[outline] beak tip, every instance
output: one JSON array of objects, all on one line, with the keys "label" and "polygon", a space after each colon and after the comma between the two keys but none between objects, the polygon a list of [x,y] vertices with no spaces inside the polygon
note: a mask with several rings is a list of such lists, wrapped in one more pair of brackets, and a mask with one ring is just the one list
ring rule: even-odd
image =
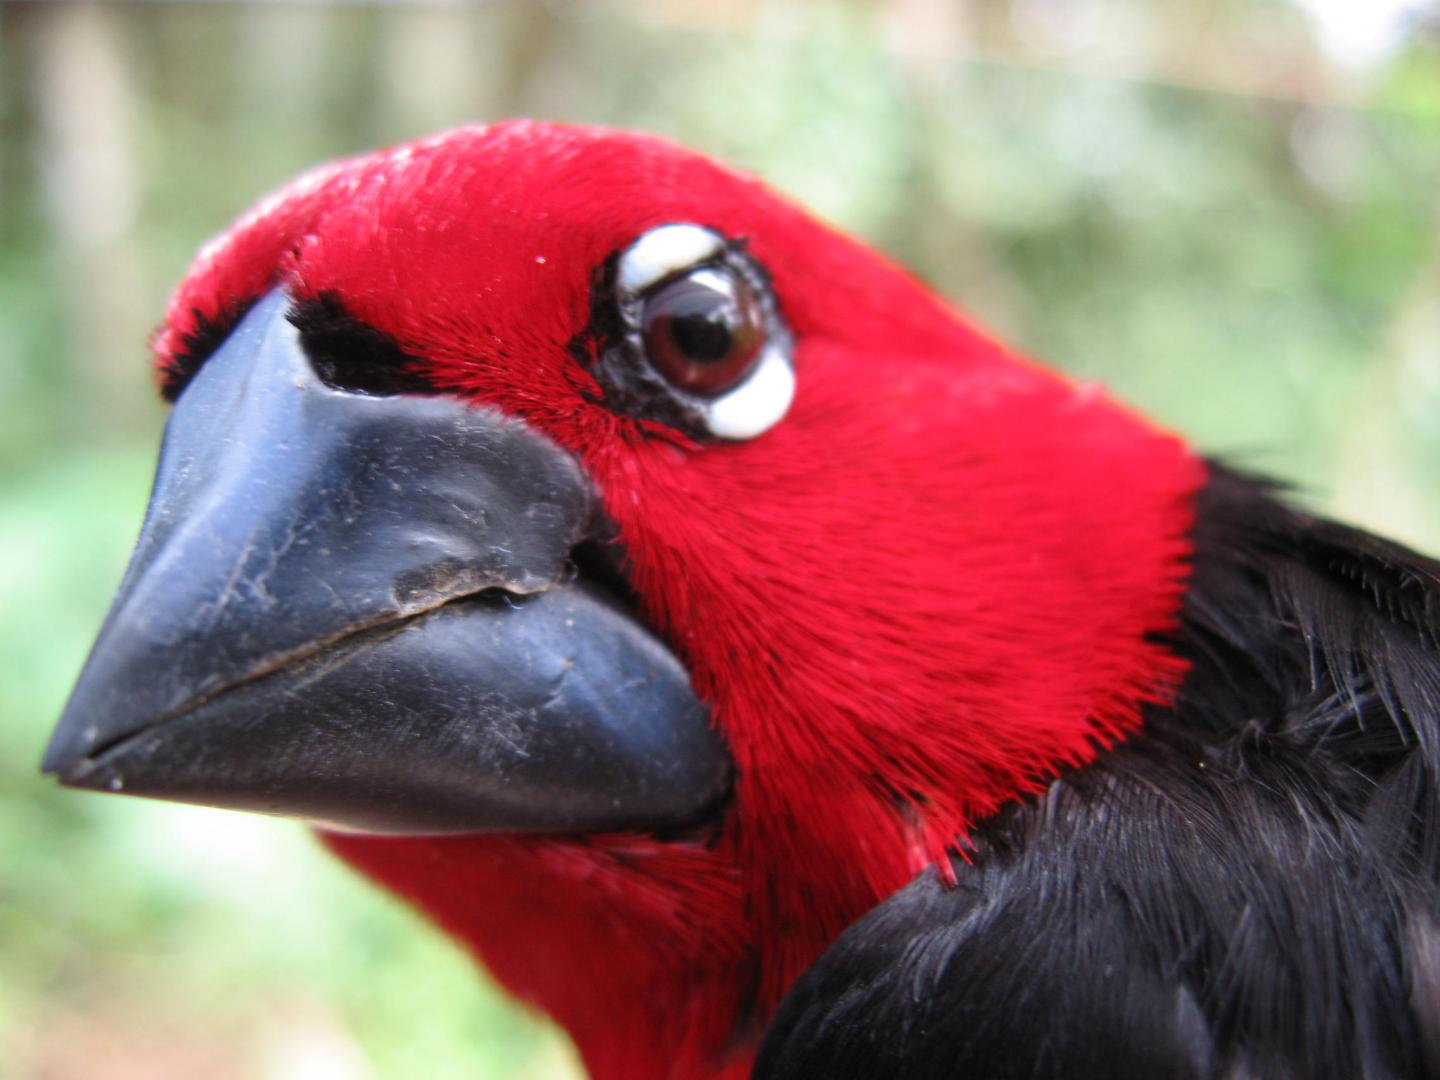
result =
[{"label": "beak tip", "polygon": [[41,774],[54,776],[64,786],[90,787],[85,778],[96,771],[96,763],[90,756],[100,739],[100,730],[94,723],[84,723],[77,717],[73,698],[67,705],[47,746],[40,767]]},{"label": "beak tip", "polygon": [[52,777],[60,786],[71,789],[110,792],[122,792],[125,786],[124,778],[113,766],[83,754],[67,754],[52,757],[48,753],[42,764],[41,773]]},{"label": "beak tip", "polygon": [[45,775],[53,775],[63,783],[66,774],[83,760],[83,753],[78,753],[70,744],[70,739],[62,739],[59,733],[52,739],[46,749],[40,765],[40,772]]}]

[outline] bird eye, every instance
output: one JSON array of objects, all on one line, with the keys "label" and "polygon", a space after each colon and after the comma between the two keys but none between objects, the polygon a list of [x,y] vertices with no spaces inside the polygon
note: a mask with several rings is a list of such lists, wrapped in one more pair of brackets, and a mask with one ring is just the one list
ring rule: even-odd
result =
[{"label": "bird eye", "polygon": [[766,269],[748,253],[744,240],[731,240],[708,226],[670,222],[647,230],[614,256],[596,276],[592,326],[586,332],[599,338],[595,369],[611,409],[682,429],[700,438],[742,440],[757,437],[783,418],[795,397],[795,375],[791,361],[792,337],[781,315]]},{"label": "bird eye", "polygon": [[713,397],[735,387],[750,372],[765,340],[763,314],[752,289],[745,281],[718,267],[705,267],[660,285],[642,302],[641,321],[644,346],[651,364],[675,387],[700,396]]}]

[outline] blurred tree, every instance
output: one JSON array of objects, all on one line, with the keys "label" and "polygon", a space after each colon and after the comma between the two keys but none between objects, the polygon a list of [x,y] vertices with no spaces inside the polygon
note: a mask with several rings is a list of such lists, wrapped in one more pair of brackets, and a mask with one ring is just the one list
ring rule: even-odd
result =
[{"label": "blurred tree", "polygon": [[40,124],[37,165],[48,223],[55,295],[70,297],[55,386],[76,407],[64,410],[62,438],[90,440],[130,435],[149,426],[151,393],[135,375],[139,347],[152,317],[143,310],[136,228],[142,181],[137,154],[137,106],[131,74],[136,65],[114,9],[88,4],[66,4],[26,10],[23,31],[33,35]]}]

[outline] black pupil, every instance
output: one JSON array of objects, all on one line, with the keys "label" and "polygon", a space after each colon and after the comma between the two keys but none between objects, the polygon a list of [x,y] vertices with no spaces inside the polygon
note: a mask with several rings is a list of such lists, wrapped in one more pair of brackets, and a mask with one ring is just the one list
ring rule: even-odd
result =
[{"label": "black pupil", "polygon": [[691,286],[693,292],[703,295],[685,297],[670,318],[670,331],[679,350],[694,362],[704,364],[713,363],[725,358],[733,343],[735,318],[734,306],[716,304],[708,290]]},{"label": "black pupil", "polygon": [[762,317],[754,293],[744,279],[722,267],[703,267],[661,286],[644,301],[642,325],[646,351],[652,365],[676,387],[702,395],[716,395],[734,386],[748,373],[763,341]]}]

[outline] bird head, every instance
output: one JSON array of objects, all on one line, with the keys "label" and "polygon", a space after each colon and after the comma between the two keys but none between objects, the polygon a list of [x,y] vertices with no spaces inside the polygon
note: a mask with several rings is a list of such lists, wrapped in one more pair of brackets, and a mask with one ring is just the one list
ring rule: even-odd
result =
[{"label": "bird head", "polygon": [[131,566],[51,746],[45,766],[69,784],[299,817],[316,823],[337,853],[412,901],[473,948],[503,983],[565,1024],[596,1075],[710,1075],[738,1069],[785,988],[852,919],[963,844],[973,824],[1127,735],[1184,673],[1165,643],[1183,592],[1190,502],[1203,468],[1182,443],[1088,387],[1073,384],[1006,350],[894,266],[751,179],[655,137],[523,122],[466,129],[317,169],[259,204],[201,252],[153,340],[162,390],[174,403],[150,510]]}]

